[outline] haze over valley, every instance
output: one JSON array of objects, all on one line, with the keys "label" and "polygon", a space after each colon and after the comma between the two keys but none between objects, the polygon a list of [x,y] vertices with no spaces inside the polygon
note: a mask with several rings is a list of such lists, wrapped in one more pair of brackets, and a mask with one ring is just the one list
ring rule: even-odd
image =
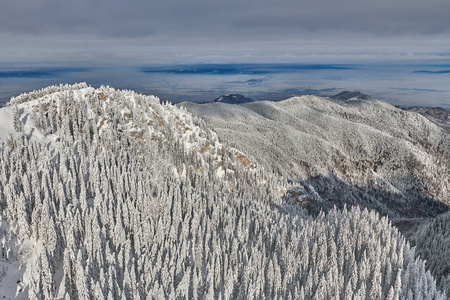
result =
[{"label": "haze over valley", "polygon": [[[97,67],[93,64],[82,67],[62,67],[57,64],[43,64],[37,67],[32,64],[16,65],[7,64],[0,68],[0,104],[6,103],[11,97],[50,85],[64,83],[87,82],[94,86],[109,85],[119,88],[130,89],[149,95],[157,95],[162,99],[177,103],[185,101],[194,102],[209,102],[221,95],[232,94],[241,94],[256,100],[282,100],[295,96],[310,94],[321,96],[331,96],[343,90],[358,90],[384,100],[394,105],[405,107],[417,106],[450,108],[450,73],[438,73],[443,70],[450,69],[450,65],[426,64],[403,64],[389,65],[367,64],[316,64],[307,62],[302,64],[295,63],[273,64],[262,63],[254,64],[193,64],[145,66],[121,66],[109,65]],[[425,70],[430,73],[419,72]]]}]

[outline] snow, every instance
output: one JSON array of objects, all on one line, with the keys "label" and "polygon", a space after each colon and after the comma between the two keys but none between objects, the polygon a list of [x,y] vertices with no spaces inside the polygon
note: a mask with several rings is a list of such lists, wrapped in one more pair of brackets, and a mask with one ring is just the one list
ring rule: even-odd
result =
[{"label": "snow", "polygon": [[[317,185],[328,186],[337,182],[318,183],[327,178],[336,178],[347,187],[373,187],[392,196],[392,200],[405,197],[404,201],[412,201],[415,197],[417,205],[429,198],[445,203],[450,203],[448,199],[450,182],[449,164],[450,150],[450,138],[442,129],[418,114],[406,112],[380,100],[371,98],[367,100],[353,97],[343,100],[309,96],[289,98],[281,102],[258,101],[241,105],[233,105],[222,103],[212,103],[204,104],[184,103],[180,104],[193,114],[204,119],[219,135],[220,139],[230,142],[248,155],[256,158],[256,162],[264,168],[295,182],[311,185],[310,178],[317,178]],[[402,205],[392,205],[395,210]],[[414,194],[418,187],[423,190]]]},{"label": "snow", "polygon": [[[402,250],[404,241],[385,219],[379,221],[376,214],[365,212],[332,211],[328,217],[323,214],[316,219],[307,218],[302,208],[309,204],[312,196],[319,197],[335,186],[309,183],[308,191],[295,183],[289,186],[281,175],[326,175],[330,170],[353,184],[367,184],[375,182],[382,188],[401,194],[409,188],[405,179],[396,177],[406,172],[405,168],[389,173],[384,164],[374,168],[380,149],[392,150],[383,162],[391,168],[393,163],[417,162],[417,166],[432,174],[448,174],[438,164],[434,153],[428,153],[426,147],[417,144],[404,128],[421,134],[426,131],[432,142],[442,141],[434,127],[414,115],[402,114],[394,108],[375,101],[335,101],[312,96],[288,99],[279,103],[262,102],[233,106],[216,103],[202,106],[198,115],[207,117],[217,130],[213,130],[201,119],[170,103],[160,104],[156,97],[146,97],[130,91],[117,91],[108,87],[95,88],[80,86],[76,89],[52,89],[18,98],[6,108],[0,109],[2,140],[21,134],[14,129],[14,113],[17,108],[24,134],[45,146],[37,159],[43,174],[33,178],[52,178],[52,183],[22,191],[27,200],[38,194],[32,207],[31,222],[34,227],[31,234],[19,217],[28,216],[24,210],[13,211],[10,203],[21,203],[11,196],[7,215],[17,228],[2,221],[3,255],[0,265],[0,297],[26,299],[27,289],[34,293],[46,293],[59,299],[67,296],[64,284],[66,278],[73,283],[80,298],[87,298],[85,292],[94,283],[102,289],[117,285],[122,297],[129,297],[125,279],[138,294],[140,281],[151,289],[169,284],[175,293],[182,292],[188,295],[189,281],[168,283],[175,276],[153,276],[160,270],[167,270],[166,262],[173,266],[177,277],[185,279],[188,264],[210,270],[224,267],[223,274],[237,275],[221,281],[230,283],[227,298],[248,280],[235,280],[247,276],[234,266],[242,266],[252,274],[261,274],[270,285],[290,276],[298,285],[304,282],[311,264],[302,261],[299,249],[306,247],[306,251],[323,246],[323,232],[327,234],[331,247],[351,246],[346,251],[355,251],[356,247],[365,247],[371,257],[391,250],[379,247],[399,242],[398,249]],[[13,166],[16,161],[20,171],[8,175],[6,188],[11,192],[16,181],[26,187],[28,171],[34,166],[15,147],[4,160],[5,165]],[[78,126],[63,124],[57,129],[43,123],[58,120],[57,112],[68,103],[71,111],[62,117],[75,122]],[[62,145],[68,146],[61,155],[70,157],[58,165],[60,174],[45,172],[57,165],[47,164]],[[230,250],[235,253],[230,258],[236,261],[211,268],[210,262],[222,262],[218,255],[230,255]],[[337,234],[343,227],[339,222],[353,219],[350,231]],[[200,282],[213,273],[194,272],[194,281]],[[347,243],[334,239],[345,234],[359,235]],[[370,272],[380,272],[373,266],[375,260],[361,262]],[[395,270],[405,266],[399,256],[392,256]],[[49,112],[50,119],[35,117],[38,108],[41,114],[44,106]],[[321,266],[332,266],[331,255],[323,255]],[[91,266],[107,272],[108,281],[93,270]],[[80,179],[80,196],[70,193]],[[58,193],[55,184],[67,187],[69,192]],[[37,279],[45,288],[43,292],[33,284]],[[41,226],[45,228],[48,220],[54,220],[53,225],[40,232]],[[124,183],[126,191],[111,191]],[[206,255],[193,255],[194,246]],[[51,281],[40,281],[50,271]],[[289,285],[283,285],[273,292],[278,294]],[[272,266],[276,272],[265,272],[265,266]],[[122,155],[115,162],[107,160],[115,155]],[[333,278],[343,278],[348,281],[347,274],[339,274]],[[226,141],[231,142],[245,152],[229,146]],[[281,257],[269,248],[281,249]],[[64,140],[69,127],[74,133]],[[13,232],[20,232],[22,240],[17,239]],[[327,281],[329,291],[336,284]],[[316,276],[314,285],[318,285],[321,277]],[[94,139],[91,135],[91,128],[96,128]],[[49,208],[59,206],[57,214]],[[210,288],[225,289],[225,284]],[[80,144],[87,148],[86,152],[80,150]],[[273,170],[279,171],[279,176],[274,175]],[[404,246],[406,255],[410,246]],[[169,298],[176,298],[171,291]],[[202,108],[210,114],[202,114]],[[260,164],[270,171],[262,170]]]},{"label": "snow", "polygon": [[14,130],[13,125],[13,107],[5,107],[0,109],[0,138],[2,141],[6,141],[6,140],[10,134],[17,135],[18,133]]},{"label": "snow", "polygon": [[19,241],[6,221],[2,218],[0,213],[0,218],[2,242],[2,251],[5,251],[6,257],[0,257],[0,299],[28,299],[27,288],[29,281],[29,276],[31,265],[31,248],[34,245],[29,241]]},{"label": "snow", "polygon": [[24,283],[21,281],[23,277],[23,272],[19,262],[15,261],[7,262],[9,261],[0,261],[0,270],[4,269],[3,270],[3,275],[0,281],[0,298],[7,299],[28,299],[28,296],[26,292]]},{"label": "snow", "polygon": [[[23,133],[29,137],[30,137],[31,141],[35,141],[47,144],[51,147],[55,146],[55,143],[58,137],[54,135],[46,135],[39,131],[33,121],[32,114],[38,110],[40,106],[49,105],[58,106],[61,98],[61,92],[55,92],[36,99],[14,105],[10,104],[6,107],[0,108],[0,141],[6,141],[9,135],[18,136],[22,134],[14,129],[14,110],[17,106],[20,121],[23,127]],[[94,92],[94,88],[85,88],[73,91],[74,97],[81,99],[85,94]]]},{"label": "snow", "polygon": [[[207,131],[195,124],[191,114],[184,109],[167,103],[159,105],[159,98],[152,96],[146,96],[146,108],[142,108],[136,98],[137,94],[131,91],[120,91],[121,96],[117,98],[118,92],[106,86],[96,89],[82,84],[73,89],[68,86],[61,87],[52,87],[14,98],[8,106],[0,109],[0,141],[6,141],[9,135],[18,136],[22,134],[14,129],[14,108],[18,109],[24,134],[30,137],[32,141],[36,141],[46,145],[49,149],[58,148],[59,136],[52,134],[44,134],[38,130],[34,123],[32,115],[38,111],[40,106],[58,109],[61,100],[70,96],[76,101],[85,101],[91,96],[95,96],[102,101],[105,109],[111,106],[119,105],[121,114],[126,123],[118,125],[119,130],[128,132],[133,136],[140,136],[142,129],[134,121],[132,117],[133,111],[141,110],[144,121],[148,123],[147,131],[155,138],[164,140],[166,138],[161,127],[171,123],[175,136],[180,140],[186,153],[193,151],[198,153],[202,160],[211,159],[214,163],[215,174],[220,178],[224,178],[226,171],[222,166],[222,152],[226,146],[220,142],[217,133],[208,129]],[[96,123],[100,135],[111,128],[111,121],[106,117],[100,117]],[[242,156],[249,160],[247,155],[236,149],[229,147],[236,156]],[[250,158],[251,162],[247,167],[252,170],[256,170],[256,165],[254,160]],[[96,112],[88,111],[88,114],[93,120],[96,116]],[[183,176],[183,172],[176,171],[177,176]]]}]

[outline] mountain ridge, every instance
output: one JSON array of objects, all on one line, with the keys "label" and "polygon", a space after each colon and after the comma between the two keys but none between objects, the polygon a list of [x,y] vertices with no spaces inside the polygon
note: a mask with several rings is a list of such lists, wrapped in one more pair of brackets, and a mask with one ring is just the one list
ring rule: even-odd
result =
[{"label": "mountain ridge", "polygon": [[442,127],[448,132],[450,132],[450,111],[440,107],[426,107],[415,106],[411,107],[404,109],[408,111],[413,111],[418,113],[424,116],[437,125]]},{"label": "mountain ridge", "polygon": [[240,94],[230,94],[226,95],[222,95],[211,102],[217,102],[231,104],[240,104],[252,102],[254,101],[253,99],[246,97]]},{"label": "mountain ridge", "polygon": [[[402,210],[401,204],[408,196],[417,197],[418,204],[427,199],[424,203],[436,198],[448,205],[449,185],[448,174],[450,139],[440,128],[419,114],[405,112],[385,102],[370,97],[370,100],[351,101],[313,96],[302,96],[288,99],[280,102],[260,101],[237,106],[221,105],[198,105],[186,103],[181,105],[195,115],[201,116],[212,126],[222,139],[229,140],[254,157],[267,169],[293,181],[300,181],[317,188],[321,183],[311,183],[310,179],[318,176],[331,179],[331,175],[352,186],[380,186],[382,190],[392,193],[392,203],[400,202],[394,211]],[[388,213],[380,202],[380,212]],[[430,179],[435,176],[444,180]],[[442,212],[443,207],[435,212]],[[414,214],[412,207],[409,214]],[[415,187],[420,189],[414,192]]]},{"label": "mountain ridge", "polygon": [[[96,89],[84,84],[73,86],[55,86],[15,98],[8,107],[0,109],[0,115],[8,116],[0,146],[0,204],[1,210],[0,295],[10,298],[35,299],[79,299],[210,298],[237,299],[314,298],[318,300],[351,298],[368,299],[447,298],[445,294],[420,258],[389,220],[368,207],[334,208],[315,214],[307,209],[313,192],[278,175],[254,152],[243,149],[231,139],[223,139],[222,131],[184,109],[161,101],[156,97],[104,86]],[[334,128],[343,115],[362,123],[374,120],[357,110],[364,102],[348,102],[345,109],[331,100],[307,97],[274,104],[255,102],[239,105],[213,103],[199,106],[219,115],[238,116],[240,123],[228,122],[229,126],[247,126],[246,134],[257,137],[256,132],[266,133],[260,140],[286,145],[285,138],[271,139],[271,130],[283,123],[306,126],[320,115],[324,120],[309,127],[317,145],[339,146],[323,129]],[[294,108],[299,103],[310,105],[302,121]],[[262,145],[249,138],[246,143],[254,148]],[[263,118],[264,122],[254,130],[256,118]],[[382,109],[384,104],[371,103],[368,107]],[[398,131],[392,130],[385,134],[392,139]],[[431,135],[431,142],[439,141],[439,136]],[[335,124],[326,124],[326,114]],[[295,157],[295,153],[286,152],[287,157]],[[344,132],[336,130],[332,133],[338,136]],[[424,122],[425,129],[434,129]],[[321,162],[318,155],[312,162]],[[322,164],[316,170],[326,170]],[[378,129],[381,133],[388,124]]]},{"label": "mountain ridge", "polygon": [[346,101],[354,99],[367,100],[369,100],[376,99],[372,97],[359,91],[343,91],[339,93],[330,97],[331,98],[333,99]]}]

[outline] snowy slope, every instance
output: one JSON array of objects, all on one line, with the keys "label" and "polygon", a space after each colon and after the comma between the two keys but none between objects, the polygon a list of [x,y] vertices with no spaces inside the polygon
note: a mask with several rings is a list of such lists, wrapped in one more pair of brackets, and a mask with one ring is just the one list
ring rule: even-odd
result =
[{"label": "snowy slope", "polygon": [[[305,193],[301,186],[286,183],[284,179],[262,168],[253,157],[225,144],[241,145],[230,139],[227,143],[201,119],[182,109],[153,97],[103,86],[96,90],[83,83],[72,86],[56,86],[15,98],[0,114],[5,117],[0,152],[0,205],[2,217],[0,271],[4,270],[0,283],[3,296],[36,299],[315,299],[445,299],[446,295],[436,288],[436,281],[406,241],[389,220],[372,211],[355,208],[329,211],[312,218],[304,211]],[[204,106],[219,114],[239,117],[240,125],[248,127],[250,148],[261,147],[257,134],[267,132],[264,126],[255,127],[254,120],[270,119],[274,128],[286,121],[283,105],[274,106],[246,104],[245,111],[218,103]],[[340,145],[319,132],[325,124],[310,126],[321,145]],[[295,124],[296,116],[292,114],[287,124]],[[326,165],[318,164],[317,170],[325,170]],[[218,112],[214,104],[225,109]],[[230,130],[237,124],[228,123]],[[289,172],[289,163],[283,167]],[[278,141],[285,145],[286,138]]]},{"label": "snowy slope", "polygon": [[[152,168],[167,169],[166,173],[159,174],[155,179],[166,180],[165,176],[171,176],[183,181],[188,180],[187,176],[192,172],[200,176],[214,176],[222,180],[224,187],[230,191],[235,189],[238,184],[235,177],[235,170],[247,171],[257,176],[258,168],[245,154],[236,149],[223,145],[219,140],[217,134],[206,127],[203,121],[169,103],[161,104],[158,98],[151,96],[145,96],[129,91],[118,91],[106,86],[96,89],[84,84],[78,84],[71,86],[54,86],[38,91],[13,98],[7,107],[0,108],[0,141],[2,150],[16,147],[25,138],[27,145],[39,143],[45,163],[57,160],[69,145],[73,143],[76,156],[82,157],[77,141],[88,131],[92,131],[91,137],[100,140],[105,139],[102,152],[118,146],[109,144],[112,138],[128,140],[128,144],[141,145],[134,148],[145,148],[147,143],[168,147],[178,155],[160,159]],[[26,287],[30,285],[30,269],[40,263],[39,258],[43,247],[41,241],[35,237],[25,241],[20,239],[20,223],[12,223],[11,227],[6,220],[2,218],[3,249],[8,253],[0,262],[0,295],[9,298],[20,298],[27,299]],[[61,267],[55,269],[55,276],[57,291],[64,298],[65,292],[63,278]],[[186,155],[194,158],[195,164],[187,165]],[[257,185],[264,185],[267,181],[260,175]],[[4,190],[10,199],[14,199],[8,190]],[[280,185],[279,190],[285,190]],[[130,147],[130,154],[134,151]]]},{"label": "snowy slope", "polygon": [[[214,162],[215,171],[218,176],[223,176],[225,172],[222,161],[222,157],[225,152],[225,146],[219,141],[216,133],[199,125],[201,121],[182,110],[168,103],[160,106],[158,97],[149,96],[145,98],[145,103],[142,103],[142,96],[131,91],[124,91],[119,93],[112,88],[106,87],[95,89],[84,84],[77,84],[71,89],[67,86],[56,86],[32,93],[22,95],[12,99],[8,106],[0,109],[0,141],[6,142],[10,135],[17,137],[23,134],[33,141],[37,141],[51,147],[55,146],[60,137],[50,132],[44,132],[35,123],[36,116],[40,114],[56,113],[61,115],[62,109],[59,103],[70,97],[71,101],[80,102],[96,99],[101,101],[103,110],[117,108],[120,112],[121,123],[116,128],[121,132],[128,133],[131,138],[142,139],[145,131],[152,139],[164,142],[173,135],[178,139],[183,146],[185,151],[193,150],[199,153],[203,161],[211,158]],[[95,112],[87,106],[90,121],[95,122],[100,135],[112,128],[112,122],[117,122],[101,112]],[[237,163],[251,169],[256,167],[244,153],[235,149],[229,148],[236,155]],[[17,113],[17,118],[21,128],[20,132],[15,129],[14,120],[15,109]]]},{"label": "snowy slope", "polygon": [[[438,201],[449,204],[450,194],[450,135],[421,115],[396,108],[385,102],[369,97],[358,98],[358,94],[351,94],[334,99],[311,96],[296,97],[279,102],[260,101],[242,105],[232,105],[213,103],[200,105],[189,103],[181,104],[190,112],[205,119],[219,135],[222,139],[230,141],[245,152],[255,157],[262,166],[291,180],[301,182],[310,189],[311,201],[325,201],[324,205],[331,208],[333,204],[364,205],[394,217],[419,216],[433,215],[446,210]],[[347,200],[342,200],[344,194]]]},{"label": "snowy slope", "polygon": [[5,142],[10,133],[16,135],[17,133],[13,125],[13,108],[11,107],[7,107],[0,109],[0,139]]},{"label": "snowy slope", "polygon": [[450,133],[450,111],[444,109],[439,107],[419,107],[415,106],[415,107],[406,108],[405,110],[419,113],[426,117],[431,121],[439,126],[442,126],[446,131]]}]

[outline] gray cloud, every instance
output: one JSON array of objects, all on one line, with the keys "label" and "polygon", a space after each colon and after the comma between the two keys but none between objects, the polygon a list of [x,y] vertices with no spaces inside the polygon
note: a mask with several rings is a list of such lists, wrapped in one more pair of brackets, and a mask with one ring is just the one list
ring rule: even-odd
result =
[{"label": "gray cloud", "polygon": [[362,1],[348,0],[340,1],[318,0],[307,3],[296,1],[287,6],[280,5],[274,2],[272,7],[261,7],[254,13],[246,18],[239,24],[243,28],[249,28],[253,27],[275,31],[279,28],[291,32],[338,32],[342,31],[349,32],[358,32],[371,35],[424,35],[449,32],[450,26],[448,15],[450,8],[450,2],[441,0],[423,1],[412,0],[408,1],[396,0]]},{"label": "gray cloud", "polygon": [[396,59],[406,55],[445,59],[449,59],[450,39],[450,2],[446,0],[384,0],[372,1],[350,0],[337,1],[333,0],[300,1],[296,0],[272,1],[219,1],[203,0],[181,1],[144,0],[122,1],[90,0],[65,1],[53,0],[7,0],[2,2],[0,14],[0,38],[4,42],[0,50],[0,61],[14,61],[82,60],[141,61],[158,62],[154,55],[160,55],[160,62],[173,61],[197,62],[270,60],[287,61],[328,58],[336,60],[358,56],[364,60],[379,59],[389,57]]},{"label": "gray cloud", "polygon": [[423,92],[427,93],[434,92],[444,93],[448,91],[444,90],[436,89],[431,89],[413,88],[401,88],[391,87],[390,89],[402,91],[415,92]]}]

